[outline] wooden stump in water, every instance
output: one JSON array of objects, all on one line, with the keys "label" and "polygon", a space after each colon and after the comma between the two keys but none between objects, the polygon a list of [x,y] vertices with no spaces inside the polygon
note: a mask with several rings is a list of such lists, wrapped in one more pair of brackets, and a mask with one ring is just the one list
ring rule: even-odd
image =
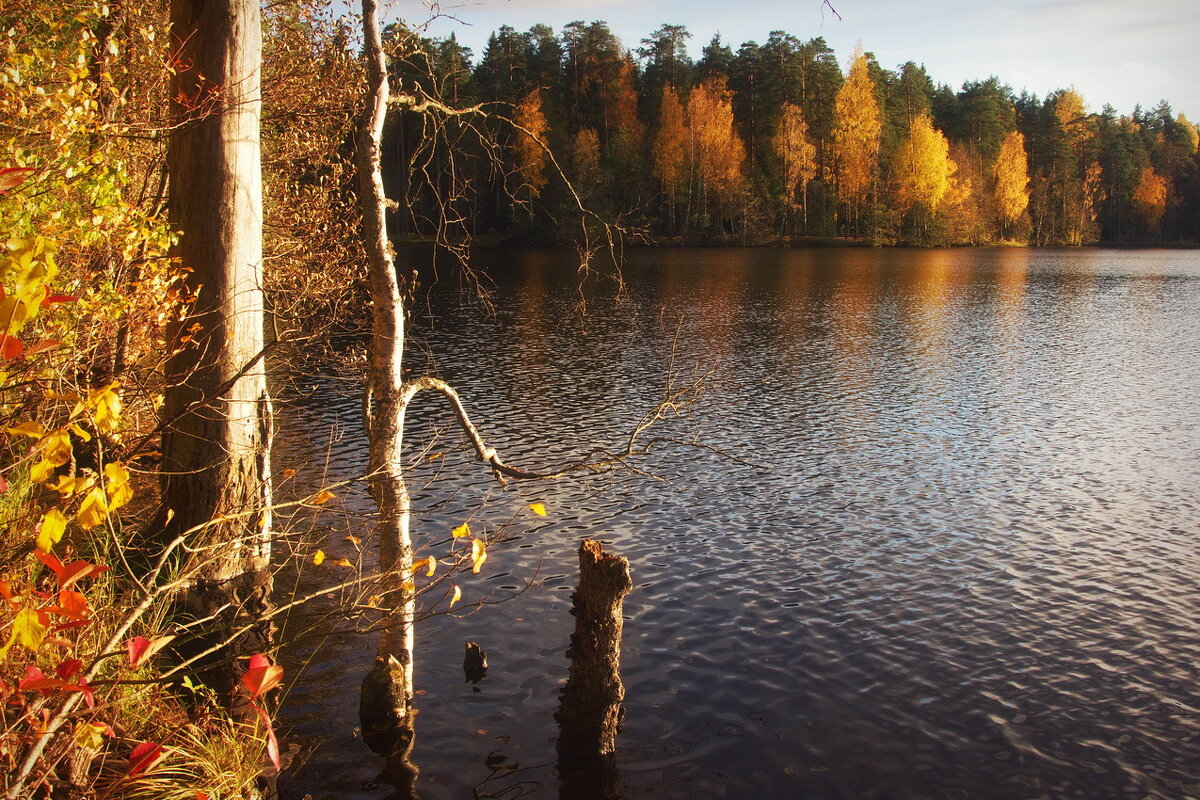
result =
[{"label": "wooden stump in water", "polygon": [[610,754],[615,750],[615,740],[623,715],[624,688],[620,676],[620,649],[623,626],[622,613],[623,599],[633,588],[628,559],[603,552],[600,542],[584,539],[580,547],[580,577],[578,587],[572,598],[576,625],[567,654],[571,661],[561,706],[556,716],[560,729],[558,748],[561,757],[592,757]]}]

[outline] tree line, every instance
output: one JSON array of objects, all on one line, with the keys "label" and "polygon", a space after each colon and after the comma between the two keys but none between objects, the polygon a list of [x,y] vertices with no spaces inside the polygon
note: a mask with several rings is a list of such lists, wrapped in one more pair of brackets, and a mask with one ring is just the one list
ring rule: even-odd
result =
[{"label": "tree line", "polygon": [[[397,222],[402,232],[417,232],[433,214],[433,186],[443,202],[451,186],[474,187],[461,197],[469,231],[523,241],[555,241],[564,237],[558,223],[578,201],[621,224],[630,236],[657,241],[748,243],[843,238],[876,244],[981,244],[1007,242],[1046,245],[1193,243],[1200,237],[1199,129],[1165,102],[1121,116],[1108,104],[1095,113],[1073,88],[1038,96],[1014,90],[995,77],[965,83],[957,90],[936,82],[913,60],[888,70],[869,52],[856,51],[845,70],[822,37],[804,40],[773,30],[764,44],[748,41],[735,50],[715,35],[695,61],[686,48],[691,35],[682,25],[663,25],[629,50],[603,22],[574,22],[556,32],[542,24],[521,32],[505,25],[492,34],[478,59],[453,36],[428,39],[394,26],[388,38],[406,44],[390,66],[398,84],[464,106],[479,104],[516,127],[494,125],[491,150],[461,139],[454,148],[428,149],[414,115],[392,115],[387,129],[388,182],[411,201]],[[418,186],[407,176],[412,165],[428,178]]]}]

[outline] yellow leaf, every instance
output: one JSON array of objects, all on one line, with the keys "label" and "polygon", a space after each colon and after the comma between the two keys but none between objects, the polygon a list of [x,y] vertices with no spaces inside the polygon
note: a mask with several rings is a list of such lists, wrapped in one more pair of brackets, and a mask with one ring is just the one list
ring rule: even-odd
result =
[{"label": "yellow leaf", "polygon": [[428,460],[433,461],[442,458],[443,454],[439,452],[437,453],[432,453],[428,455]]},{"label": "yellow leaf", "polygon": [[73,433],[85,443],[90,442],[92,438],[91,434],[87,432],[84,428],[77,424],[72,424],[69,429]]},{"label": "yellow leaf", "polygon": [[112,462],[103,467],[106,480],[107,505],[108,511],[113,511],[127,503],[133,497],[133,490],[130,484],[128,471],[120,463]]},{"label": "yellow leaf", "polygon": [[461,599],[462,593],[460,588],[456,584],[453,588],[453,593],[449,605],[451,608]]},{"label": "yellow leaf", "polygon": [[538,502],[529,505],[528,508],[534,513],[539,516],[544,517],[547,515],[546,506],[542,503]]},{"label": "yellow leaf", "polygon": [[70,496],[88,489],[94,484],[95,479],[91,476],[86,476],[72,477],[63,475],[59,477],[56,481],[47,484],[48,488],[52,489],[65,496]]},{"label": "yellow leaf", "polygon": [[378,595],[370,596],[366,602],[366,606],[373,608],[379,608],[382,601],[382,597]]},{"label": "yellow leaf", "polygon": [[424,559],[414,562],[410,567],[410,574],[414,574],[426,568],[427,566],[428,559]]},{"label": "yellow leaf", "polygon": [[33,466],[30,470],[30,481],[36,483],[41,483],[46,481],[53,476],[54,470],[59,466],[47,459],[42,459]]},{"label": "yellow leaf", "polygon": [[468,522],[456,527],[452,531],[453,538],[462,538],[469,537],[471,533]]},{"label": "yellow leaf", "polygon": [[325,553],[320,549],[315,551],[312,557],[312,564],[320,566],[319,565],[323,563],[325,559]]},{"label": "yellow leaf", "polygon": [[333,493],[327,490],[323,490],[309,498],[309,502],[319,505],[323,505],[336,496]]},{"label": "yellow leaf", "polygon": [[351,568],[354,566],[348,559],[344,558],[340,558],[332,561],[333,564],[344,567]]},{"label": "yellow leaf", "polygon": [[351,535],[347,535],[343,540],[349,542],[357,548],[361,543],[361,538]]},{"label": "yellow leaf", "polygon": [[92,750],[96,750],[102,746],[104,734],[108,727],[104,725],[98,725],[88,722],[81,722],[76,728],[73,736],[75,744],[83,749]]},{"label": "yellow leaf", "polygon": [[23,608],[16,615],[13,621],[13,632],[15,641],[31,651],[36,651],[41,645],[46,633],[46,627],[41,621],[36,610]]},{"label": "yellow leaf", "polygon": [[409,580],[402,583],[402,589],[406,592],[411,593],[415,593],[415,582]]},{"label": "yellow leaf", "polygon": [[487,559],[487,555],[484,543],[479,539],[472,539],[472,561],[473,565],[472,572],[477,574],[483,564]]},{"label": "yellow leaf", "polygon": [[72,455],[72,447],[69,434],[65,427],[51,432],[42,439],[41,446],[44,460],[51,462],[54,467],[60,466],[67,463]]},{"label": "yellow leaf", "polygon": [[285,480],[289,479],[296,474],[296,470],[291,468],[283,470],[281,477]]},{"label": "yellow leaf", "polygon": [[85,497],[76,516],[76,520],[84,530],[88,530],[102,523],[106,517],[108,512],[105,495],[100,487],[94,487]]},{"label": "yellow leaf", "polygon": [[6,432],[11,435],[17,435],[40,439],[45,435],[46,431],[45,427],[36,421],[28,421],[6,429]]},{"label": "yellow leaf", "polygon": [[427,558],[428,568],[426,574],[427,577],[430,577],[434,575],[438,563],[435,557],[431,556]]},{"label": "yellow leaf", "polygon": [[58,508],[47,511],[40,524],[36,544],[37,549],[44,553],[49,553],[53,546],[61,540],[68,521]]}]

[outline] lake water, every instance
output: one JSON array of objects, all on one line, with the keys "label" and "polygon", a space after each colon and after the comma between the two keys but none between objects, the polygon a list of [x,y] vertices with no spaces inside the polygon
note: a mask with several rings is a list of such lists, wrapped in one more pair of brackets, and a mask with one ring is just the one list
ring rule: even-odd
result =
[{"label": "lake water", "polygon": [[[686,415],[659,427],[667,442],[629,471],[594,479],[497,487],[464,450],[443,404],[432,395],[417,402],[410,442],[443,433],[416,471],[419,543],[440,553],[453,525],[507,530],[516,540],[494,548],[481,574],[461,579],[465,600],[513,598],[464,617],[436,616],[418,628],[418,790],[421,798],[557,797],[553,716],[565,674],[578,541],[592,536],[631,560],[636,589],[627,599],[623,665],[627,712],[616,761],[625,798],[1200,798],[1200,256],[1196,251],[1006,250],[641,250],[628,253],[623,297],[605,285],[579,287],[571,252],[482,252],[476,263],[494,278],[493,313],[445,277],[418,308],[412,365],[456,383],[485,436],[512,464],[552,466],[597,448],[614,450],[665,389],[710,372],[711,386]],[[333,635],[290,647],[284,661],[300,686],[285,698],[280,724],[292,746],[316,750],[284,786],[285,798],[380,798],[380,761],[356,738],[358,685],[374,654],[371,636]],[[280,412],[283,441],[276,461],[302,488],[362,474],[365,458],[357,385],[318,374],[301,380]],[[343,535],[370,533],[368,499],[341,489],[336,507],[311,533],[331,557],[359,558]],[[486,649],[492,670],[476,691],[462,678],[462,647],[469,639]],[[303,570],[303,586],[350,573],[327,566]],[[545,520],[522,509],[535,500],[547,504]]]}]

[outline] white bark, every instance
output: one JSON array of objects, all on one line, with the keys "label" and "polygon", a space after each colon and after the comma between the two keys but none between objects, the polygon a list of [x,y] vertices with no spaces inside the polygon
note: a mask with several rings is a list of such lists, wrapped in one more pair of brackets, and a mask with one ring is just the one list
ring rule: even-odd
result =
[{"label": "white bark", "polygon": [[390,90],[375,0],[363,0],[364,48],[370,90],[358,139],[357,164],[373,313],[373,330],[365,407],[369,439],[369,465],[371,488],[379,511],[378,528],[381,572],[391,576],[386,596],[393,610],[379,642],[379,657],[392,668],[375,671],[376,680],[384,678],[389,682],[384,692],[376,685],[376,702],[387,702],[380,723],[411,732],[411,707],[414,683],[414,593],[401,585],[411,569],[413,551],[410,530],[410,499],[404,479],[402,455],[405,401],[402,396],[405,310],[386,229],[386,204],[381,167],[381,143]]}]

